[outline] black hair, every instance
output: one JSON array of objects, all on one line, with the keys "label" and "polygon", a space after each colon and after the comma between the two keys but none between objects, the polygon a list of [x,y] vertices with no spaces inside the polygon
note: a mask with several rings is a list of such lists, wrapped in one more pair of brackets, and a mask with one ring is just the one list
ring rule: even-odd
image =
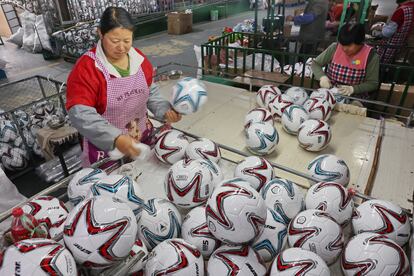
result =
[{"label": "black hair", "polygon": [[102,34],[103,35],[104,35],[113,29],[118,28],[122,28],[127,29],[133,32],[134,30],[134,23],[130,14],[124,8],[118,7],[110,7],[106,8],[101,17],[100,22],[100,30]]},{"label": "black hair", "polygon": [[341,27],[340,32],[339,30],[338,40],[341,45],[343,45],[347,46],[353,44],[361,45],[364,44],[365,38],[365,28],[363,24],[355,23],[347,23]]}]

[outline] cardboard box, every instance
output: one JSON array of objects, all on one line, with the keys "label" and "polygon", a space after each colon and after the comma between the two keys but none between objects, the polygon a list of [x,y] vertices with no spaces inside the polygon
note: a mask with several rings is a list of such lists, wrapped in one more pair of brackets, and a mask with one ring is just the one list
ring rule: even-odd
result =
[{"label": "cardboard box", "polygon": [[188,13],[188,14],[181,12],[173,12],[168,14],[168,34],[178,35],[187,33],[192,32],[192,21],[193,23],[192,13]]},{"label": "cardboard box", "polygon": [[[394,87],[391,98],[388,103],[392,105],[396,105],[399,106],[402,97],[406,86],[397,84]],[[391,84],[386,83],[382,83],[378,92],[378,96],[377,100],[384,102],[388,102],[388,97],[390,93]],[[402,106],[407,108],[414,109],[414,86],[409,86],[405,100]],[[386,112],[392,114],[397,114],[398,109],[394,108],[387,108]],[[400,115],[405,116],[409,116],[411,112],[403,110],[404,111],[400,111]],[[380,106],[376,106],[373,108],[379,111],[384,111],[384,107]]]}]

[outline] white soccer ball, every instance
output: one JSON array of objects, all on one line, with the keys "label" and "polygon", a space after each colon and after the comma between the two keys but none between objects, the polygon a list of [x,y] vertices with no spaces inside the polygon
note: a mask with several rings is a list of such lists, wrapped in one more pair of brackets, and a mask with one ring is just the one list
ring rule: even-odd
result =
[{"label": "white soccer ball", "polygon": [[167,275],[176,276],[204,275],[204,261],[201,253],[195,246],[181,239],[176,238],[174,239],[166,240],[155,247],[154,249],[149,255],[147,263],[145,267],[145,275],[148,276]]},{"label": "white soccer ball", "polygon": [[347,99],[343,97],[341,93],[339,91],[337,87],[334,87],[329,90],[334,96],[337,103],[342,104],[346,103],[347,101]]},{"label": "white soccer ball", "polygon": [[317,210],[305,210],[298,214],[290,223],[288,229],[288,240],[290,247],[300,247],[304,249],[312,251],[317,254],[329,265],[333,264],[341,253],[344,245],[344,241],[341,226],[337,224],[333,218],[332,218],[325,212]]},{"label": "white soccer ball", "polygon": [[285,94],[291,97],[295,105],[303,105],[305,102],[309,97],[305,89],[301,87],[289,87],[285,92]]},{"label": "white soccer ball", "polygon": [[259,155],[264,155],[272,153],[275,149],[279,141],[279,136],[277,131],[275,127],[268,123],[261,122],[257,123],[252,123],[246,132],[246,141],[247,149],[253,153]]},{"label": "white soccer ball", "polygon": [[268,208],[266,221],[263,232],[254,240],[252,246],[265,262],[269,262],[273,260],[279,252],[283,250],[286,244],[287,238],[287,226],[284,221],[279,214]]},{"label": "white soccer ball", "polygon": [[63,232],[64,223],[68,215],[68,211],[66,207],[63,202],[56,198],[51,196],[40,196],[30,201],[21,207],[25,213],[33,215],[39,223],[44,223],[47,227],[51,238],[55,238],[55,237]]},{"label": "white soccer ball", "polygon": [[285,94],[283,94],[278,96],[268,104],[268,108],[273,116],[276,117],[276,116],[281,117],[285,109],[290,106],[294,104],[294,103],[293,99],[289,96]]},{"label": "white soccer ball", "polygon": [[14,112],[15,117],[17,121],[18,126],[22,129],[27,128],[30,123],[30,115],[24,111],[22,110],[18,110]]},{"label": "white soccer ball", "polygon": [[375,276],[380,275],[409,275],[410,265],[406,254],[402,248],[398,244],[382,235],[374,233],[361,233],[351,239],[346,246],[341,261],[342,270],[346,276],[357,275]]},{"label": "white soccer ball", "polygon": [[326,121],[318,120],[311,119],[304,122],[300,127],[298,133],[298,137],[299,145],[303,148],[308,151],[320,151],[327,147],[331,139],[332,134],[331,133],[331,129],[328,123],[324,122]]},{"label": "white soccer ball", "polygon": [[170,201],[183,208],[192,208],[206,202],[214,187],[212,177],[210,170],[201,164],[199,160],[193,160],[187,159],[185,160],[180,160],[171,166],[167,173],[164,183],[165,190],[167,197]]},{"label": "white soccer ball", "polygon": [[317,157],[310,162],[307,168],[308,174],[309,175],[321,181],[330,182],[335,182],[341,184],[346,187],[349,183],[350,179],[350,172],[348,167],[344,160],[341,159],[334,155],[330,154],[324,154]]},{"label": "white soccer ball", "polygon": [[149,250],[151,250],[157,245],[163,241],[166,240],[179,237],[181,232],[182,216],[173,203],[165,199],[154,198],[149,200],[148,201],[142,211],[141,216],[138,222],[138,236],[144,243]]},{"label": "white soccer ball", "polygon": [[222,245],[212,254],[208,262],[207,269],[207,275],[253,275],[262,276],[266,275],[267,270],[265,265],[263,261],[255,250],[251,246],[245,245]]},{"label": "white soccer ball", "polygon": [[0,142],[7,143],[12,143],[17,139],[19,135],[17,127],[12,121],[8,120],[0,120]]},{"label": "white soccer ball", "polygon": [[141,186],[129,176],[126,176],[113,174],[102,177],[90,187],[90,191],[88,192],[87,197],[103,195],[104,196],[115,197],[121,200],[129,206],[137,217],[140,213],[145,203],[143,199],[142,200],[143,192]]},{"label": "white soccer ball", "polygon": [[199,80],[191,77],[187,77],[182,79],[177,82],[173,89],[171,100],[171,104],[176,111],[182,114],[189,114],[197,112],[207,101],[207,91],[205,85]]},{"label": "white soccer ball", "polygon": [[243,185],[230,183],[225,183],[214,190],[207,202],[206,209],[207,224],[212,234],[218,239],[224,242],[234,244],[247,243],[251,241],[262,232],[266,219],[267,209],[264,201],[256,190],[247,185]]},{"label": "white soccer ball", "polygon": [[316,209],[327,212],[331,217],[335,219],[338,224],[343,225],[347,224],[351,220],[354,204],[352,197],[344,187],[340,184],[333,182],[320,182],[310,187],[306,195],[305,201],[306,209]]},{"label": "white soccer ball", "polygon": [[71,253],[62,245],[55,241],[47,239],[27,239],[15,243],[7,248],[2,257],[2,261],[0,263],[0,275],[13,275],[36,276],[59,275],[75,276],[78,275],[75,261]]},{"label": "white soccer ball", "polygon": [[269,276],[289,276],[293,275],[320,276],[330,276],[331,274],[329,268],[321,257],[311,251],[305,250],[301,248],[289,248],[282,252],[276,257],[271,266],[271,271]]},{"label": "white soccer ball", "polygon": [[232,178],[226,179],[220,182],[216,187],[219,187],[225,184],[229,184],[227,183],[238,185],[247,186],[251,187],[251,184],[245,180],[240,178],[234,177],[236,178]]},{"label": "white soccer ball", "polygon": [[99,169],[88,168],[84,168],[74,174],[68,185],[67,192],[68,197],[71,203],[75,205],[75,206],[83,200],[84,200],[90,190],[90,187],[100,179],[107,175],[103,170]]},{"label": "white soccer ball", "polygon": [[365,232],[371,232],[383,235],[394,241],[402,247],[409,239],[410,235],[410,224],[408,216],[399,206],[394,204],[391,202],[383,200],[370,200],[365,202],[356,208],[352,221],[353,229],[355,234],[359,234]]},{"label": "white soccer ball", "polygon": [[311,93],[310,98],[321,98],[325,100],[329,103],[332,110],[333,110],[336,104],[336,100],[334,94],[329,90],[331,89],[322,88],[320,88]]},{"label": "white soccer ball", "polygon": [[331,115],[332,111],[332,109],[329,103],[325,99],[319,98],[310,98],[304,103],[303,107],[308,111],[309,117],[310,119],[314,119],[319,120],[328,121]]},{"label": "white soccer ball", "polygon": [[189,243],[197,247],[197,248],[202,254],[205,258],[209,258],[213,251],[219,247],[221,243],[210,231],[207,225],[206,214],[206,209],[204,206],[200,206],[193,209],[184,217],[181,231],[183,239]]},{"label": "white soccer ball", "polygon": [[141,256],[137,262],[129,269],[128,273],[131,274],[138,273],[136,274],[143,273],[147,260],[149,254],[148,250],[143,242],[139,239],[137,239],[132,247],[132,248],[129,254],[129,258],[133,258],[134,256],[139,255]]},{"label": "white soccer ball", "polygon": [[70,212],[66,220],[64,228],[64,241],[67,248],[71,251],[74,256],[76,261],[86,267],[95,268],[100,268],[109,266],[121,260],[128,255],[136,239],[137,229],[137,224],[136,219],[130,207],[115,197],[98,196],[81,202]]},{"label": "white soccer ball", "polygon": [[302,106],[298,105],[292,105],[288,107],[287,107],[282,114],[281,121],[283,128],[287,133],[296,135],[298,132],[300,125],[304,122],[309,119],[309,115],[308,113]]},{"label": "white soccer ball", "polygon": [[[22,138],[22,136],[17,137],[13,143],[14,147],[24,149],[22,150],[27,150],[31,149],[34,145],[35,143],[35,139],[29,130],[25,129],[22,130],[23,136]],[[25,146],[24,142],[23,141],[23,138],[24,137],[26,144]],[[29,148],[26,147],[26,146],[27,145]]]},{"label": "white soccer ball", "polygon": [[218,164],[207,160],[198,159],[198,160],[201,164],[203,166],[210,170],[212,177],[213,188],[219,184],[224,178],[224,176],[221,169]]},{"label": "white soccer ball", "polygon": [[221,158],[221,153],[220,148],[217,146],[218,145],[209,139],[205,138],[198,138],[198,139],[192,142],[187,146],[185,151],[185,155],[187,159],[202,159],[209,160],[215,163],[218,163]]},{"label": "white soccer ball", "polygon": [[272,165],[265,159],[261,157],[252,156],[247,157],[236,166],[234,174],[235,178],[240,178],[246,180],[256,191],[260,191],[263,186],[269,181],[274,178],[274,173]]},{"label": "white soccer ball", "polygon": [[382,30],[386,24],[385,22],[378,22],[374,24],[373,24],[370,29],[370,32],[373,37],[381,37],[382,39]]},{"label": "white soccer ball", "polygon": [[273,119],[272,115],[268,109],[264,108],[256,108],[249,111],[245,118],[244,127],[244,129],[247,129],[252,123],[261,122],[265,122],[269,123],[273,125]]},{"label": "white soccer ball", "polygon": [[261,107],[267,108],[269,103],[276,97],[282,94],[282,93],[279,88],[273,85],[263,85],[258,91],[256,95],[257,104]]},{"label": "white soccer ball", "polygon": [[185,153],[186,149],[189,144],[187,137],[181,132],[176,130],[168,130],[158,134],[157,141],[155,145],[155,154],[159,160],[165,163],[173,164],[185,157]]},{"label": "white soccer ball", "polygon": [[261,195],[265,202],[267,207],[272,210],[279,214],[285,222],[287,224],[300,212],[305,208],[304,199],[304,195],[301,189],[295,184],[288,180],[279,178],[275,178],[265,184],[261,191]]},{"label": "white soccer ball", "polygon": [[27,150],[19,148],[13,147],[4,147],[1,151],[1,161],[3,165],[7,170],[14,171],[19,171],[24,169],[28,166],[29,158]]}]

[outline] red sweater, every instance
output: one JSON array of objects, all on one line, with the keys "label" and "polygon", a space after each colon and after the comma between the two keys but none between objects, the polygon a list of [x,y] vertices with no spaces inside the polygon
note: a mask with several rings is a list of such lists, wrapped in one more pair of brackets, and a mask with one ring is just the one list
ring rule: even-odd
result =
[{"label": "red sweater", "polygon": [[[106,80],[100,69],[95,66],[95,61],[91,58],[89,56],[83,55],[76,63],[67,80],[66,105],[66,109],[68,110],[73,106],[79,104],[96,108],[96,109],[99,114],[103,114],[106,110],[107,98]],[[149,87],[151,86],[153,77],[153,68],[151,64],[144,54],[138,49],[134,48],[140,55],[144,57],[144,61],[140,65],[142,69]],[[96,48],[94,48],[90,51],[96,53]],[[111,75],[111,79],[116,77]]]},{"label": "red sweater", "polygon": [[414,6],[414,2],[409,2],[404,4],[403,4],[399,6],[393,14],[391,18],[391,22],[392,21],[398,24],[398,30],[396,31],[400,31],[400,29],[402,26],[404,22],[404,15],[403,8],[407,6]]}]

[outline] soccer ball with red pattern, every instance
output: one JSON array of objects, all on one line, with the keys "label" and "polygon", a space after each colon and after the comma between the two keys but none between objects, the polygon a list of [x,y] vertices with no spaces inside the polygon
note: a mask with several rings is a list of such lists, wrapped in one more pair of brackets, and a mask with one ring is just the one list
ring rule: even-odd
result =
[{"label": "soccer ball with red pattern", "polygon": [[94,268],[101,268],[109,266],[125,258],[129,253],[136,239],[137,231],[137,224],[136,219],[130,207],[125,203],[114,197],[98,196],[83,201],[74,208],[69,214],[65,223],[64,230],[64,241],[67,248],[71,251],[77,262],[87,267]]},{"label": "soccer ball with red pattern", "polygon": [[271,268],[270,276],[289,276],[293,275],[320,276],[331,276],[330,271],[328,267],[323,259],[313,252],[299,248],[289,248],[278,255],[273,262]]},{"label": "soccer ball with red pattern", "polygon": [[290,247],[299,247],[313,252],[317,254],[329,265],[333,263],[341,253],[343,248],[343,235],[341,227],[338,223],[325,212],[317,210],[306,210],[298,214],[290,223],[288,229],[288,240]]},{"label": "soccer ball with red pattern", "polygon": [[199,250],[193,245],[181,239],[176,238],[174,239],[167,240],[159,244],[149,255],[145,270],[145,275],[150,276],[164,275],[179,276],[200,275],[204,275],[204,262],[203,257]]},{"label": "soccer ball with red pattern", "polygon": [[332,111],[332,110],[331,106],[329,102],[322,98],[309,98],[303,105],[303,106],[308,112],[311,119],[321,120],[328,121],[331,115]]},{"label": "soccer ball with red pattern", "polygon": [[375,276],[380,275],[409,275],[410,265],[407,257],[403,249],[398,244],[382,235],[374,233],[362,233],[355,236],[349,241],[342,256],[341,264],[343,272],[346,276],[357,275]]},{"label": "soccer ball with red pattern", "polygon": [[186,160],[181,160],[171,166],[167,173],[164,184],[165,184],[165,189],[168,199],[177,205],[183,208],[191,208],[205,203],[210,195],[213,189],[212,175],[209,169],[202,165],[199,160],[192,160],[188,159]]},{"label": "soccer ball with red pattern", "polygon": [[261,122],[267,122],[273,125],[273,119],[272,115],[268,109],[264,108],[256,108],[249,111],[245,118],[244,127],[246,130],[252,123]]},{"label": "soccer ball with red pattern", "polygon": [[22,275],[26,276],[59,275],[63,275],[74,276],[78,275],[75,260],[69,251],[62,245],[53,240],[45,239],[25,239],[27,240],[20,241],[8,247],[0,261],[0,275]]},{"label": "soccer ball with red pattern", "polygon": [[279,88],[273,85],[263,85],[258,91],[256,97],[257,102],[260,107],[263,107],[267,108],[269,103],[275,98],[280,95],[282,94],[282,93]]},{"label": "soccer ball with red pattern", "polygon": [[136,255],[140,255],[138,260],[132,267],[129,271],[129,274],[139,273],[140,272],[142,273],[145,266],[147,262],[148,255],[149,253],[144,243],[139,239],[137,239],[132,247],[128,258],[131,259],[135,257]]},{"label": "soccer ball with red pattern", "polygon": [[262,276],[266,275],[266,267],[261,258],[255,250],[251,247],[247,245],[239,245],[235,246],[229,245],[222,245],[212,254],[209,260],[207,268],[207,275],[255,275]]},{"label": "soccer ball with red pattern", "polygon": [[274,178],[274,173],[272,165],[265,159],[261,157],[252,156],[247,157],[241,162],[236,166],[234,176],[245,180],[250,183],[250,184],[255,190],[260,191],[263,186],[269,181]]},{"label": "soccer ball with red pattern", "polygon": [[185,157],[185,153],[186,149],[189,144],[187,137],[181,132],[176,130],[167,130],[160,133],[157,137],[157,141],[155,145],[155,154],[159,160],[165,163],[173,164]]},{"label": "soccer ball with red pattern", "polygon": [[294,104],[294,103],[293,99],[289,96],[285,94],[281,94],[283,95],[278,96],[273,100],[269,103],[268,108],[273,116],[276,117],[276,116],[281,117],[285,109],[290,106]]},{"label": "soccer ball with red pattern", "polygon": [[299,145],[303,148],[308,151],[320,151],[327,147],[331,139],[332,134],[331,133],[331,129],[329,125],[324,121],[311,119],[304,122],[300,127],[298,133],[298,137]]},{"label": "soccer ball with red pattern", "polygon": [[336,100],[334,95],[333,94],[329,89],[324,88],[320,88],[310,94],[310,98],[321,98],[325,100],[329,103],[332,110],[333,110],[336,104]]},{"label": "soccer ball with red pattern", "polygon": [[51,239],[63,232],[64,223],[68,215],[68,211],[63,202],[58,199],[54,197],[48,196],[41,196],[30,201],[21,207],[25,213],[33,215],[38,221],[40,223],[44,223],[48,228]]},{"label": "soccer ball with red pattern", "polygon": [[221,158],[221,153],[220,149],[217,145],[217,144],[210,140],[206,138],[200,138],[190,143],[186,148],[185,154],[186,158],[191,159],[202,159],[209,160],[215,163],[218,163]]}]

